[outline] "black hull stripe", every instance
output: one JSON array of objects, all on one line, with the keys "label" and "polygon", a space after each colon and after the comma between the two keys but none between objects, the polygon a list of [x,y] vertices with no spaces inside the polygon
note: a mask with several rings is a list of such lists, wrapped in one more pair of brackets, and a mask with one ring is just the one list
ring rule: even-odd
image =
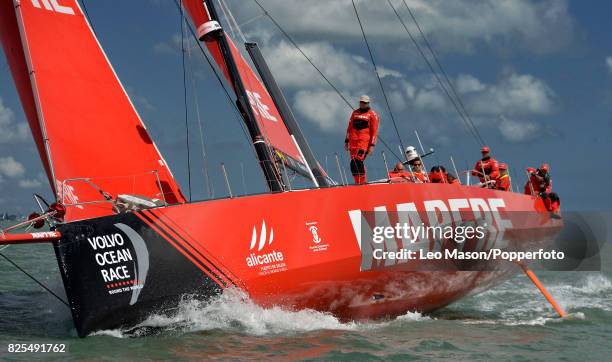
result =
[{"label": "black hull stripe", "polygon": [[227,280],[236,287],[236,283],[222,270],[213,263],[208,257],[204,255],[190,242],[180,233],[178,232],[159,216],[150,211],[151,210],[146,210],[142,212],[147,212],[162,224],[172,231],[176,235],[188,245],[200,256],[208,263],[219,273]]},{"label": "black hull stripe", "polygon": [[157,230],[152,230],[160,234],[164,238],[172,242],[173,245],[178,248],[186,254],[190,256],[193,261],[202,269],[208,272],[212,276],[214,281],[222,287],[225,288],[229,285],[216,273],[208,266],[204,264],[201,260],[196,257],[191,251],[186,248],[179,242],[162,228],[158,226],[155,222],[142,212],[136,212],[137,215],[143,218],[145,222],[149,223],[153,226],[155,226]]}]

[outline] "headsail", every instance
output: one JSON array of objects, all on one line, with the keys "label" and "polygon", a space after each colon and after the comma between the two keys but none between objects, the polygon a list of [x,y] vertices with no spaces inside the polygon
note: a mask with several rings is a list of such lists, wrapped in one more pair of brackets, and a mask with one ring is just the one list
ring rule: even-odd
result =
[{"label": "headsail", "polygon": [[[231,71],[224,57],[219,42],[224,41],[228,46],[240,79],[248,98],[248,102],[265,142],[271,147],[277,160],[284,162],[286,166],[308,177],[312,176],[308,163],[303,156],[302,150],[291,135],[281,115],[270,94],[227,34],[221,32],[216,36],[207,36],[220,30],[220,25],[212,17],[206,3],[201,0],[183,0],[183,5],[187,11],[196,27],[201,40],[207,40],[205,44],[228,81],[234,88],[235,93],[239,91],[233,81]],[[309,166],[319,168],[318,164]]]},{"label": "headsail", "polygon": [[51,185],[59,201],[68,204],[80,204],[69,208],[65,219],[72,220],[107,215],[112,211],[109,203],[86,203],[123,194],[135,194],[162,199],[169,203],[185,202],[184,198],[167,165],[147,131],[81,10],[77,0],[50,1],[44,0],[2,1],[0,11],[1,37],[7,59]]}]

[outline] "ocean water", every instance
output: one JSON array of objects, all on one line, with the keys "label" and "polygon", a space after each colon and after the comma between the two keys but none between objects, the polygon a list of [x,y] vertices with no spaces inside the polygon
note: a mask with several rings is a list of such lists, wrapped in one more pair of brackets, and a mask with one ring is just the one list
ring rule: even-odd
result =
[{"label": "ocean water", "polygon": [[[569,314],[568,318],[560,319],[527,278],[520,275],[495,288],[478,295],[471,296],[432,314],[408,313],[393,320],[342,323],[330,315],[313,311],[290,312],[279,308],[264,309],[254,304],[238,291],[232,289],[209,303],[185,300],[173,316],[154,315],[134,329],[102,331],[83,339],[77,338],[68,308],[53,297],[0,257],[0,359],[21,360],[43,359],[74,360],[158,359],[173,360],[217,359],[222,360],[375,360],[426,360],[447,358],[455,360],[610,360],[612,351],[612,274],[609,267],[612,255],[607,247],[603,252],[604,271],[600,272],[563,272],[539,271],[538,276]],[[1,251],[62,296],[64,292],[51,245],[10,246]],[[8,343],[62,343],[66,345],[66,353],[7,353]]]}]

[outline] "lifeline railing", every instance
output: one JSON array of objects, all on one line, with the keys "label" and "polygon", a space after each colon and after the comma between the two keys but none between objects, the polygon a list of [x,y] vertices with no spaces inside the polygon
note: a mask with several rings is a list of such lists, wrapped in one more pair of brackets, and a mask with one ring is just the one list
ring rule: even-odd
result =
[{"label": "lifeline railing", "polygon": [[[162,186],[158,171],[156,169],[145,173],[122,176],[93,178],[89,177],[71,178],[66,179],[61,182],[61,188],[58,192],[62,203],[65,207],[88,205],[94,204],[109,203],[113,202],[112,196],[91,180],[102,179],[114,179],[131,178],[135,181],[137,177],[152,174],[155,176],[157,186],[160,192],[154,195],[159,198],[160,196],[165,206],[167,202]],[[75,182],[82,182],[90,186],[105,198],[104,200],[82,201],[75,201],[69,194],[72,187],[68,184]],[[65,202],[67,197],[70,202]],[[132,189],[132,193],[136,192]]]}]

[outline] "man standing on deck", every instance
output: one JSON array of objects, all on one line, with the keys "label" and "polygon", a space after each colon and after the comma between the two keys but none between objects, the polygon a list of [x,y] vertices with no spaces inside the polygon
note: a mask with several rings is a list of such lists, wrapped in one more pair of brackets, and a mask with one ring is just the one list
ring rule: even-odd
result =
[{"label": "man standing on deck", "polygon": [[345,148],[350,154],[350,168],[356,184],[365,184],[367,180],[366,177],[366,168],[364,164],[365,158],[373,152],[377,139],[379,120],[378,115],[371,109],[369,104],[370,100],[367,95],[360,96],[360,104],[359,108],[353,111],[348,124],[345,141]]},{"label": "man standing on deck", "polygon": [[490,154],[490,148],[484,145],[481,150],[482,156],[481,160],[476,163],[472,172],[472,176],[478,176],[482,187],[495,188],[495,181],[499,175],[499,168],[498,163]]}]

